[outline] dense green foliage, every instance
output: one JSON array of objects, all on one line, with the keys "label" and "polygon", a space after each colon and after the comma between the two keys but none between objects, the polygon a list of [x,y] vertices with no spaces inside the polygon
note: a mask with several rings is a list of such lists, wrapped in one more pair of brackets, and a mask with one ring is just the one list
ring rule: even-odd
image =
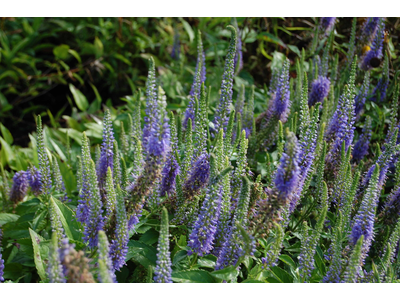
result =
[{"label": "dense green foliage", "polygon": [[[147,71],[155,63],[158,102],[167,104],[161,116],[170,116],[171,140],[175,137],[177,141],[172,148],[182,172],[177,177],[176,197],[162,196],[160,204],[152,192],[146,196],[146,203],[139,223],[130,231],[125,265],[115,273],[117,282],[153,282],[158,266],[170,259],[173,282],[320,282],[327,277],[337,260],[343,266],[341,281],[397,282],[400,268],[398,258],[392,265],[400,235],[397,215],[389,221],[383,208],[389,195],[398,189],[400,182],[400,163],[390,160],[398,157],[397,135],[398,105],[398,43],[393,37],[398,31],[398,20],[389,18],[385,22],[389,34],[384,43],[385,59],[368,73],[359,69],[348,55],[352,46],[351,27],[357,25],[358,36],[363,20],[339,19],[332,34],[320,37],[318,19],[206,18],[68,18],[10,18],[0,20],[0,126],[1,202],[0,217],[2,257],[5,262],[4,277],[6,282],[49,282],[47,262],[57,262],[56,249],[60,248],[63,233],[75,247],[75,262],[84,275],[81,282],[113,282],[107,255],[114,233],[100,231],[99,249],[86,247],[84,224],[78,221],[76,215],[84,168],[94,177],[100,155],[100,146],[104,139],[105,120],[109,118],[115,139],[113,170],[121,185],[114,183],[110,168],[103,188],[100,184],[99,196],[106,194],[113,199],[112,210],[117,212],[106,224],[114,224],[117,218],[126,219],[124,201],[131,196],[126,191],[133,177],[141,175],[140,165],[146,157],[139,151],[146,108]],[[229,217],[219,222],[231,222],[232,239],[239,239],[244,254],[234,263],[224,268],[216,268],[218,257],[210,253],[201,256],[190,252],[190,236],[198,213],[187,217],[191,221],[184,224],[173,223],[181,205],[195,206],[198,211],[207,198],[204,192],[197,194],[188,203],[186,191],[180,189],[188,178],[194,163],[192,156],[200,154],[195,144],[205,136],[204,145],[211,157],[210,182],[221,182],[229,198],[220,200]],[[316,148],[296,208],[289,217],[287,209],[265,215],[261,225],[251,215],[258,207],[260,199],[269,199],[268,205],[282,207],[289,204],[279,202],[281,194],[275,194],[274,181],[285,157],[295,157],[294,143],[307,141],[307,134],[316,138]],[[373,102],[368,95],[362,116],[356,118],[354,138],[347,149],[345,141],[334,151],[328,128],[341,96],[354,99],[368,76],[372,89],[388,70],[390,80],[385,99]],[[218,114],[225,57],[229,51],[231,30],[227,25],[237,23],[243,47],[243,70],[235,65],[233,80],[233,107],[242,100],[245,104],[243,114],[230,113],[225,133],[212,132],[214,116]],[[28,191],[22,202],[10,203],[9,194],[14,173],[36,166],[44,175],[43,160],[49,160],[53,182],[62,182],[45,195]],[[363,235],[352,244],[348,242],[354,219],[377,190],[380,203],[377,207],[375,234],[380,234],[373,244],[368,257],[364,257]],[[199,38],[203,42],[208,77],[195,106],[196,121],[182,129],[182,122],[194,76]],[[266,125],[262,121],[274,98],[279,73],[286,70],[290,79],[290,112],[286,120],[277,118]],[[331,81],[330,93],[322,105],[307,106],[312,81],[318,77],[318,64],[313,61],[317,55],[326,60]],[[360,161],[353,161],[352,150],[364,127],[373,129],[368,154]],[[386,153],[391,172],[382,188],[378,188],[379,158]],[[255,112],[251,119],[253,130],[247,139],[242,131],[249,111]],[[277,265],[268,265],[262,259],[268,255],[277,259]],[[179,39],[179,57],[172,57],[173,49]],[[307,258],[314,265],[309,269],[300,266]],[[371,169],[370,180],[365,181],[366,173]],[[365,272],[358,278],[361,265]],[[210,188],[212,196],[219,192]],[[237,206],[231,214],[230,205]],[[97,179],[89,182],[97,186]]]}]

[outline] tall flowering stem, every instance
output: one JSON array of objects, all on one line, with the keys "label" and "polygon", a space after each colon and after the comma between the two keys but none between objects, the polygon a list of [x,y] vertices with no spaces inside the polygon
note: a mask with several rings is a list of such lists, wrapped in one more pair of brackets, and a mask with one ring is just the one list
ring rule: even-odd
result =
[{"label": "tall flowering stem", "polygon": [[194,149],[194,158],[197,158],[202,152],[206,150],[207,135],[208,121],[208,108],[204,83],[202,83],[200,91],[200,97],[198,100],[196,107],[196,114],[194,131],[193,135],[195,148]]},{"label": "tall flowering stem", "polygon": [[[232,177],[230,173],[227,173],[224,177],[222,181],[222,199],[219,219],[217,229],[215,236],[214,250],[213,252],[217,257],[220,252],[226,236],[229,230],[231,219],[231,177]],[[224,168],[228,168],[232,166],[231,165],[228,157],[226,155],[224,164]]]},{"label": "tall flowering stem", "polygon": [[178,152],[178,146],[177,131],[176,127],[175,118],[171,111],[169,119],[170,133],[170,139],[171,149],[167,157],[166,162],[163,168],[162,173],[162,179],[160,189],[160,196],[164,197],[167,193],[170,196],[176,192],[176,178],[180,173],[180,166],[178,163],[176,156]]},{"label": "tall flowering stem", "polygon": [[246,138],[249,138],[250,134],[252,134],[254,129],[253,125],[254,121],[254,86],[252,86],[248,102],[245,104],[244,109],[242,116],[242,127],[246,132]]},{"label": "tall flowering stem", "polygon": [[143,155],[142,139],[141,120],[141,111],[140,107],[141,103],[140,98],[140,90],[137,94],[137,98],[134,104],[134,110],[133,110],[130,134],[132,149],[131,156],[133,169],[132,172],[132,176],[134,179],[134,181],[139,177],[143,170],[143,164],[144,160]]},{"label": "tall flowering stem", "polygon": [[[174,223],[182,223],[186,221],[190,222],[192,216],[195,216],[196,212],[196,204],[195,197],[199,195],[207,185],[209,181],[210,173],[210,168],[209,155],[205,152],[198,157],[191,170],[187,180],[182,184],[180,190],[177,191],[177,196],[179,200],[176,211],[174,220],[171,221]],[[177,177],[177,186],[179,186],[178,181],[180,181],[180,177]]]},{"label": "tall flowering stem", "polygon": [[364,240],[362,244],[362,260],[364,260],[368,253],[374,237],[374,228],[376,208],[377,207],[380,189],[379,184],[379,165],[375,163],[375,167],[370,181],[366,192],[364,195],[361,205],[354,220],[350,236],[350,244],[355,245],[361,236],[363,236]]},{"label": "tall flowering stem", "polygon": [[343,220],[341,212],[339,210],[339,216],[336,220],[335,226],[333,230],[333,236],[332,240],[331,247],[333,253],[329,260],[330,260],[330,263],[328,271],[326,275],[322,281],[325,283],[331,282],[333,283],[337,283],[341,282],[342,266],[342,241],[343,237],[342,228],[342,220]]},{"label": "tall flowering stem", "polygon": [[287,139],[285,147],[285,153],[283,153],[275,176],[273,189],[269,189],[266,191],[267,197],[259,201],[257,205],[257,212],[254,220],[256,232],[262,236],[266,235],[268,230],[276,223],[281,220],[282,214],[286,216],[286,211],[298,186],[300,174],[299,159],[299,149],[296,136],[290,132],[287,135]]},{"label": "tall flowering stem", "polygon": [[101,283],[115,283],[116,281],[116,277],[112,267],[112,263],[109,254],[109,244],[106,233],[104,231],[100,230],[98,233],[98,248],[99,252],[98,267],[98,278]]},{"label": "tall flowering stem", "polygon": [[166,112],[166,99],[164,91],[159,87],[158,94],[154,98],[155,84],[155,78],[154,61],[150,58],[149,76],[147,84],[148,91],[147,94],[147,105],[145,121],[145,126],[143,130],[143,143],[146,155],[143,171],[139,177],[131,185],[128,189],[130,195],[126,201],[127,213],[129,217],[129,222],[128,227],[131,228],[138,223],[142,212],[143,205],[147,196],[153,191],[156,182],[161,179],[162,166],[165,162],[167,154],[170,150],[170,129]]},{"label": "tall flowering stem", "polygon": [[271,99],[269,103],[269,107],[267,111],[263,113],[257,118],[256,123],[258,131],[256,138],[256,146],[261,147],[269,145],[274,139],[276,135],[278,129],[277,125],[279,120],[284,124],[287,120],[290,110],[291,103],[290,99],[289,76],[289,71],[290,63],[287,58],[284,63],[281,71],[275,88],[271,88],[272,95]]},{"label": "tall flowering stem", "polygon": [[63,267],[61,263],[59,250],[58,245],[59,242],[56,234],[54,233],[53,233],[50,245],[47,273],[49,278],[50,283],[65,283],[66,281],[63,270]]},{"label": "tall flowering stem", "polygon": [[382,78],[380,78],[377,84],[372,93],[373,96],[372,96],[370,100],[373,101],[378,102],[376,101],[381,101],[381,102],[385,100],[386,96],[387,89],[389,85],[389,59],[387,53],[385,53],[383,66],[382,69],[383,69]]},{"label": "tall flowering stem", "polygon": [[55,188],[56,192],[60,193],[63,195],[60,199],[64,202],[69,201],[64,182],[59,166],[57,158],[53,154],[52,173],[52,178],[53,184]]},{"label": "tall flowering stem", "polygon": [[354,283],[357,282],[358,277],[360,274],[362,262],[363,252],[363,245],[365,244],[364,237],[365,236],[361,235],[356,242],[355,246],[351,255],[349,261],[348,265],[344,274],[344,282],[350,283]]},{"label": "tall flowering stem", "polygon": [[262,259],[263,268],[267,269],[273,267],[277,265],[279,256],[281,252],[284,235],[284,230],[280,224],[276,223],[274,224],[275,234],[275,235],[272,243],[266,254]]},{"label": "tall flowering stem", "polygon": [[[378,180],[378,186],[379,190],[382,188],[387,178],[387,173],[389,169],[391,163],[400,150],[398,146],[396,146],[397,142],[397,138],[399,129],[397,127],[393,132],[388,134],[390,138],[389,142],[384,145],[383,151],[379,156],[376,162],[380,168],[380,172]],[[367,172],[364,177],[362,183],[362,187],[367,187],[375,168],[375,165],[372,165]]]},{"label": "tall flowering stem", "polygon": [[214,129],[217,134],[222,128],[226,133],[226,128],[230,112],[230,106],[232,102],[232,92],[234,72],[234,59],[236,54],[237,38],[237,33],[236,29],[232,26],[228,24],[227,28],[231,33],[231,38],[226,59],[225,61],[225,65],[223,74],[223,78],[221,86],[221,95],[215,115],[214,120]]},{"label": "tall flowering stem", "polygon": [[332,194],[330,198],[330,202],[332,202],[338,206],[338,207],[342,207],[348,194],[348,191],[350,187],[349,181],[346,176],[349,168],[351,149],[349,148],[346,153],[345,147],[345,143],[343,140],[341,151],[341,157],[338,164],[339,164],[337,175],[335,178],[333,186],[333,190]]},{"label": "tall flowering stem", "polygon": [[246,169],[247,165],[247,157],[248,141],[246,138],[246,133],[244,129],[240,137],[240,141],[239,150],[237,158],[237,163],[232,179],[232,198],[237,198],[239,192],[241,187],[242,179],[241,179],[245,174]]},{"label": "tall flowering stem", "polygon": [[316,250],[326,217],[328,207],[326,199],[328,198],[328,192],[327,187],[325,182],[324,182],[322,194],[322,203],[324,203],[323,207],[319,214],[318,220],[315,228],[315,232],[311,232],[306,224],[304,225],[303,230],[303,236],[301,250],[299,257],[299,272],[301,277],[304,281],[308,281],[311,277],[311,271],[315,268],[314,263],[314,257]]},{"label": "tall flowering stem", "polygon": [[349,85],[345,86],[343,95],[341,96],[335,113],[330,122],[326,135],[327,142],[331,142],[327,155],[326,161],[331,167],[332,172],[336,174],[339,161],[342,143],[345,142],[345,149],[346,153],[352,143],[354,135],[354,124],[355,120],[354,103],[354,91],[355,87],[354,85],[356,65],[354,61],[352,68]]},{"label": "tall flowering stem", "polygon": [[121,186],[122,181],[121,160],[121,155],[118,149],[118,144],[116,140],[114,140],[113,147],[113,174],[115,186],[116,184],[120,184]]},{"label": "tall flowering stem", "polygon": [[37,118],[37,151],[39,163],[39,170],[42,176],[42,183],[43,193],[45,194],[49,194],[52,186],[51,173],[50,166],[50,162],[46,149],[44,141],[44,137],[41,118],[39,115]]},{"label": "tall flowering stem", "polygon": [[248,225],[247,215],[249,206],[250,196],[250,187],[251,185],[248,179],[244,176],[242,179],[242,187],[239,198],[238,206],[232,221],[232,224],[224,237],[224,241],[216,263],[216,270],[233,265],[237,265],[239,259],[247,254],[252,255],[255,249],[254,239],[247,234],[251,242],[247,245],[243,245],[250,241],[246,241],[246,236],[243,236],[243,231],[236,225],[239,224],[243,227],[242,229],[246,230]]},{"label": "tall flowering stem", "polygon": [[106,198],[104,204],[105,210],[105,215],[104,220],[107,225],[110,222],[112,217],[113,217],[116,205],[117,199],[116,193],[115,191],[111,168],[109,166],[107,170],[107,171],[105,187],[105,192]]},{"label": "tall flowering stem", "polygon": [[157,259],[155,271],[154,281],[158,283],[172,283],[171,274],[172,274],[171,263],[169,248],[169,227],[168,212],[165,206],[162,211],[160,232],[157,249]]},{"label": "tall flowering stem", "polygon": [[225,163],[223,147],[223,130],[221,129],[217,137],[216,145],[214,149],[215,151],[215,160],[211,170],[212,179],[207,188],[206,195],[194,226],[193,230],[190,235],[188,245],[191,249],[188,254],[196,253],[200,256],[210,253],[213,248],[214,241],[217,230],[218,222],[220,215],[224,192],[223,185],[225,174],[221,174]]},{"label": "tall flowering stem", "polygon": [[365,73],[363,83],[361,87],[359,92],[355,98],[355,111],[356,119],[358,120],[363,113],[364,111],[364,107],[367,96],[369,91],[370,79],[370,72],[368,71],[366,72]]},{"label": "tall flowering stem", "polygon": [[189,119],[185,137],[186,138],[185,143],[185,150],[184,154],[185,154],[182,164],[181,173],[181,177],[183,181],[186,180],[190,170],[193,158],[194,150],[193,137],[192,132],[193,134],[192,127],[192,120],[190,120]]},{"label": "tall flowering stem", "polygon": [[118,184],[117,186],[116,195],[115,228],[111,242],[110,249],[110,256],[112,260],[113,264],[113,269],[120,270],[125,263],[125,259],[128,251],[128,247],[127,245],[129,241],[128,230],[128,225],[125,205],[123,192]]},{"label": "tall flowering stem", "polygon": [[0,161],[1,176],[2,180],[2,184],[0,185],[0,189],[3,201],[2,206],[3,204],[3,209],[6,209],[7,207],[6,198],[7,200],[10,194],[10,189],[8,179],[6,175],[6,173]]},{"label": "tall flowering stem", "polygon": [[101,200],[100,193],[98,185],[98,181],[96,173],[95,163],[91,159],[88,165],[88,180],[90,199],[88,210],[88,218],[85,224],[84,235],[84,241],[89,243],[89,247],[93,248],[97,246],[98,242],[98,234],[99,230],[103,230],[104,224],[103,209],[103,205]]},{"label": "tall flowering stem", "polygon": [[85,224],[88,220],[89,214],[89,204],[91,200],[92,195],[92,191],[90,185],[90,164],[91,158],[89,145],[89,141],[87,137],[85,131],[82,138],[81,159],[81,164],[77,166],[80,170],[79,182],[80,182],[79,198],[76,213],[77,220]]},{"label": "tall flowering stem", "polygon": [[200,256],[202,256],[210,253],[213,248],[213,244],[215,237],[216,232],[221,208],[222,198],[223,191],[221,185],[216,183],[212,185],[208,188],[206,197],[203,203],[197,219],[194,226],[193,230],[190,235],[188,245],[191,249],[188,254],[196,253]]},{"label": "tall flowering stem", "polygon": [[[390,194],[388,195],[387,200],[378,218],[379,222],[384,224],[387,226],[382,226],[383,230],[392,229],[395,225],[397,221],[400,214],[400,160],[397,160],[396,165],[396,171],[394,177],[395,181],[395,185],[392,190]],[[383,237],[386,234],[382,234]]]},{"label": "tall flowering stem", "polygon": [[55,200],[51,195],[49,203],[49,212],[50,220],[52,231],[56,236],[58,241],[60,241],[65,238],[64,229],[62,225],[59,209],[56,203],[55,204]]},{"label": "tall flowering stem", "polygon": [[353,159],[356,161],[361,161],[368,152],[370,142],[372,134],[371,120],[371,116],[367,116],[364,127],[358,141],[357,142],[354,147],[353,152]]},{"label": "tall flowering stem", "polygon": [[147,151],[148,145],[152,130],[152,123],[156,123],[157,117],[158,108],[157,101],[157,89],[156,82],[155,63],[153,58],[149,58],[149,66],[148,77],[146,83],[146,115],[144,118],[144,124],[142,141],[143,148],[146,155]]},{"label": "tall flowering stem", "polygon": [[312,174],[314,170],[314,161],[316,156],[318,133],[319,109],[319,103],[317,103],[311,116],[309,114],[309,110],[306,104],[307,94],[307,77],[305,74],[304,79],[302,101],[300,119],[302,124],[300,126],[299,155],[299,164],[300,170],[298,186],[291,200],[289,208],[289,213],[293,212],[305,190],[307,189],[310,183]]},{"label": "tall flowering stem", "polygon": [[197,60],[196,65],[195,74],[192,85],[189,95],[190,100],[184,116],[183,122],[183,126],[186,130],[188,120],[190,117],[194,128],[196,125],[195,118],[199,116],[197,113],[195,116],[195,98],[200,99],[201,89],[201,85],[205,83],[206,77],[205,52],[204,51],[201,37],[201,33],[202,32],[198,31],[197,42]]},{"label": "tall flowering stem", "polygon": [[100,155],[98,168],[97,171],[97,176],[99,181],[99,185],[101,197],[104,204],[106,200],[106,191],[105,189],[107,173],[108,168],[111,168],[111,171],[113,171],[114,163],[114,138],[111,117],[109,110],[106,110],[104,114],[103,125],[103,138]]}]

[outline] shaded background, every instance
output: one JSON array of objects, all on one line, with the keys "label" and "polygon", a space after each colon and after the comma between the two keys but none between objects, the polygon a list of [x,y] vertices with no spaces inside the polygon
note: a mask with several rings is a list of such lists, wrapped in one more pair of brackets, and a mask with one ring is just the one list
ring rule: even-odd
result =
[{"label": "shaded background", "polygon": [[[131,95],[139,88],[144,88],[147,72],[147,60],[151,55],[155,59],[160,82],[165,89],[170,109],[184,109],[188,102],[187,97],[193,77],[196,60],[196,48],[197,30],[201,30],[207,64],[207,85],[212,85],[214,94],[218,93],[222,75],[225,56],[230,33],[224,28],[234,21],[230,18],[0,18],[0,121],[12,134],[16,145],[27,146],[30,141],[27,134],[35,130],[34,115],[41,114],[46,125],[58,123],[65,128],[67,120],[62,115],[70,115],[75,110],[86,110],[93,114],[100,110],[102,102],[108,106],[117,106],[125,104],[121,98]],[[242,41],[244,67],[235,80],[235,90],[243,83],[248,86],[253,84],[262,90],[269,81],[271,63],[280,58],[276,53],[282,53],[292,61],[292,77],[296,76],[293,64],[303,48],[308,47],[312,39],[316,22],[316,18],[236,18]],[[341,58],[345,56],[351,27],[351,18],[340,18],[336,25],[334,50]],[[398,65],[397,49],[400,21],[395,18],[388,18],[386,24],[393,52],[392,63]],[[262,109],[264,98],[256,93],[256,108]],[[179,57],[170,56],[174,49],[179,49]],[[364,19],[359,17],[358,22],[362,24]]]}]

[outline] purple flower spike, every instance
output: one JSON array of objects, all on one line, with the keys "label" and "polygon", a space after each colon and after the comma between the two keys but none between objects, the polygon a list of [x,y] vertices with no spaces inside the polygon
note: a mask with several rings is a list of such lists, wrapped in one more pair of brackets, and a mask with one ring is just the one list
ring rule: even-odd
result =
[{"label": "purple flower spike", "polygon": [[226,59],[225,64],[221,86],[221,95],[219,103],[215,114],[214,121],[214,132],[218,133],[222,127],[226,133],[226,127],[228,123],[230,112],[230,108],[232,101],[234,69],[234,59],[236,54],[237,38],[237,34],[236,29],[232,26],[228,24],[227,29],[231,31],[231,39]]},{"label": "purple flower spike", "polygon": [[16,173],[15,174],[13,178],[13,183],[12,188],[10,194],[10,201],[14,203],[14,205],[15,205],[22,201],[25,196],[27,192],[28,186],[28,180],[27,175],[25,171],[20,171]]},{"label": "purple flower spike", "polygon": [[297,140],[294,136],[290,136],[291,141],[287,143],[286,151],[282,155],[279,166],[277,170],[275,180],[274,179],[275,186],[281,198],[286,198],[291,197],[298,185],[299,180],[300,170],[298,163],[299,162]]},{"label": "purple flower spike", "polygon": [[35,167],[31,168],[29,168],[26,173],[27,173],[27,177],[32,193],[36,196],[38,196],[42,191],[42,181],[41,183],[42,177],[40,171]]},{"label": "purple flower spike", "polygon": [[327,77],[320,76],[320,77],[312,82],[312,87],[310,95],[308,100],[308,104],[310,107],[316,104],[317,103],[323,103],[324,98],[328,96],[330,89],[330,81]]},{"label": "purple flower spike", "polygon": [[99,185],[101,194],[103,199],[105,196],[105,188],[107,173],[107,169],[110,167],[113,171],[113,157],[114,153],[113,149],[114,143],[114,138],[112,126],[111,116],[109,110],[106,110],[104,114],[103,127],[103,141],[101,146],[101,150],[100,159],[98,167],[97,174],[99,181]]},{"label": "purple flower spike", "polygon": [[374,227],[376,208],[378,203],[379,195],[381,188],[379,185],[379,168],[378,164],[374,164],[375,168],[367,189],[365,193],[360,207],[354,219],[354,221],[349,239],[351,244],[355,245],[360,237],[363,235],[364,237],[363,245],[362,250],[362,257],[364,260],[368,253],[374,236]]},{"label": "purple flower spike", "polygon": [[0,282],[4,281],[4,259],[2,259],[2,255],[0,250]]},{"label": "purple flower spike", "polygon": [[334,26],[336,19],[335,17],[322,17],[320,21],[320,26],[322,30],[326,36],[330,33]]},{"label": "purple flower spike", "polygon": [[206,78],[206,74],[205,55],[201,38],[201,34],[199,30],[198,38],[197,51],[197,59],[195,71],[193,81],[189,95],[190,95],[190,100],[184,116],[183,125],[186,130],[189,117],[192,121],[193,126],[195,126],[196,122],[194,122],[195,116],[194,117],[195,101],[195,96],[199,101],[200,97],[201,85],[205,82]]},{"label": "purple flower spike", "polygon": [[380,18],[378,22],[378,26],[377,31],[372,43],[371,49],[365,53],[363,57],[361,59],[360,67],[361,69],[366,71],[378,66],[380,63],[377,65],[375,65],[375,61],[380,61],[381,58],[382,58],[383,52],[382,53],[383,48],[384,32],[385,27],[384,23],[383,18]]},{"label": "purple flower spike", "polygon": [[215,237],[221,207],[222,197],[223,193],[221,184],[216,184],[211,187],[208,192],[202,206],[201,210],[195,223],[193,231],[190,235],[190,239],[188,245],[191,249],[188,254],[196,253],[200,256],[210,253],[213,248],[213,244]]},{"label": "purple flower spike", "polygon": [[177,31],[174,36],[173,47],[171,53],[171,58],[173,58],[175,60],[179,60],[180,54],[180,45],[179,34]]},{"label": "purple flower spike", "polygon": [[185,192],[191,194],[189,195],[194,195],[198,191],[206,186],[208,182],[210,174],[210,170],[209,157],[207,153],[202,153],[199,157],[195,163],[191,171],[187,180],[184,184],[184,188]]},{"label": "purple flower spike", "polygon": [[164,167],[162,171],[162,179],[161,184],[160,195],[161,197],[165,196],[166,192],[169,195],[175,193],[175,186],[176,176],[179,174],[180,170],[179,164],[177,163],[175,155],[171,154],[170,154]]},{"label": "purple flower spike", "polygon": [[379,19],[381,18],[375,17],[369,17],[364,24],[361,32],[360,39],[361,44],[368,44],[372,42],[375,37],[378,27]]},{"label": "purple flower spike", "polygon": [[364,78],[364,80],[359,92],[355,98],[355,111],[356,119],[359,119],[362,114],[363,115],[365,102],[368,94],[370,82],[370,72],[366,72]]},{"label": "purple flower spike", "polygon": [[361,135],[359,139],[355,145],[353,151],[353,159],[356,161],[361,161],[368,152],[368,150],[371,138],[371,133],[372,135],[371,128],[371,119],[368,115],[366,122]]}]

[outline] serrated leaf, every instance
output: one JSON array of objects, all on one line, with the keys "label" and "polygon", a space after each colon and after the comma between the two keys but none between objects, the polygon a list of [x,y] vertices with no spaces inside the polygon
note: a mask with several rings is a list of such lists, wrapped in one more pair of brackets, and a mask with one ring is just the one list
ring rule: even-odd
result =
[{"label": "serrated leaf", "polygon": [[81,147],[82,139],[82,133],[74,129],[70,128],[60,128],[59,130],[64,133],[70,135],[68,136],[75,140]]},{"label": "serrated leaf", "polygon": [[197,263],[200,267],[212,268],[213,269],[215,268],[215,264],[216,264],[217,257],[214,257],[216,256],[210,254],[203,257],[199,257]]},{"label": "serrated leaf", "polygon": [[72,239],[74,238],[67,222],[64,216],[59,207],[60,205],[64,205],[59,201],[52,196],[50,197],[51,205],[55,206],[54,207],[56,212],[59,217],[63,227],[66,235],[67,235],[68,239]]},{"label": "serrated leaf", "polygon": [[16,209],[16,213],[21,216],[25,214],[34,213],[36,212],[38,208],[37,206],[41,204],[40,200],[38,198],[34,198],[27,201],[23,202],[18,205]]},{"label": "serrated leaf", "polygon": [[45,281],[47,277],[41,255],[40,250],[40,242],[44,241],[44,239],[36,233],[36,232],[29,228],[29,232],[31,237],[34,254],[34,258],[35,264],[38,274],[43,282],[44,281]]},{"label": "serrated leaf", "polygon": [[180,18],[180,19],[185,30],[188,34],[190,42],[192,42],[194,39],[194,32],[192,28],[189,24],[189,23],[184,20],[185,19]]},{"label": "serrated leaf", "polygon": [[86,98],[74,85],[70,84],[69,83],[69,87],[74,99],[76,104],[81,111],[85,111],[88,109],[89,105],[89,104]]},{"label": "serrated leaf", "polygon": [[64,153],[59,146],[53,139],[49,138],[50,142],[52,145],[54,149],[60,157],[60,158],[62,161],[66,161],[67,160],[65,155]]},{"label": "serrated leaf", "polygon": [[212,283],[216,282],[212,275],[208,272],[203,270],[188,270],[190,271],[186,271],[172,272],[172,280],[176,282],[187,283]]},{"label": "serrated leaf", "polygon": [[283,283],[292,283],[293,281],[293,277],[288,273],[284,270],[279,267],[276,266],[271,268],[271,271],[276,279]]},{"label": "serrated leaf", "polygon": [[239,272],[235,266],[230,266],[221,270],[214,271],[210,274],[216,278],[224,280],[229,281],[235,280],[239,274]]},{"label": "serrated leaf", "polygon": [[32,229],[36,231],[39,231],[43,229],[47,223],[47,214],[48,214],[47,210],[42,210],[41,212],[36,215],[35,216],[32,222]]},{"label": "serrated leaf", "polygon": [[[73,210],[63,203],[57,199],[54,199],[57,207],[62,217],[61,219],[62,223],[64,218],[65,223],[65,228],[63,223],[64,230],[66,228],[66,233],[69,239],[72,240],[81,240],[82,236],[83,228],[81,223],[76,220],[75,213]],[[69,232],[68,234],[67,232],[68,230]]]},{"label": "serrated leaf", "polygon": [[324,259],[323,252],[319,246],[317,246],[316,253],[314,259],[315,257],[315,263],[317,267],[320,272],[320,273],[323,277],[326,273],[326,268],[324,263]]},{"label": "serrated leaf", "polygon": [[0,122],[0,127],[2,135],[4,139],[7,143],[11,145],[13,143],[13,139],[12,135],[8,129],[1,123]]},{"label": "serrated leaf", "polygon": [[0,226],[2,226],[8,223],[17,221],[20,217],[21,216],[15,215],[17,214],[5,213],[0,213]]},{"label": "serrated leaf", "polygon": [[281,256],[280,254],[279,260],[280,260],[291,267],[291,268],[296,269],[296,264],[290,256],[283,254]]},{"label": "serrated leaf", "polygon": [[156,266],[156,262],[157,258],[156,254],[157,252],[156,248],[148,245],[144,243],[138,241],[134,241],[130,240],[128,244],[128,252],[125,260],[127,261],[131,259],[132,259],[140,264],[146,268],[150,266]]},{"label": "serrated leaf", "polygon": [[182,250],[178,251],[173,257],[173,261],[172,264],[175,265],[182,261],[183,260],[188,257],[187,252],[188,251]]},{"label": "serrated leaf", "polygon": [[152,228],[151,229],[147,231],[140,237],[139,241],[149,245],[151,245],[158,241],[159,236],[159,232],[158,232]]}]

